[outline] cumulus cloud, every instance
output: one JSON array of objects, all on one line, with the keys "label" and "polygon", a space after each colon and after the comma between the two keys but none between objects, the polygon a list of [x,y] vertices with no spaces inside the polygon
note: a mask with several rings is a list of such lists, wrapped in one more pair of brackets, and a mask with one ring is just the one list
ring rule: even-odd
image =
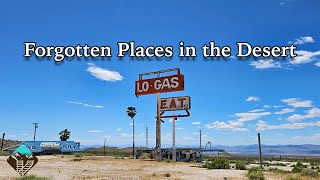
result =
[{"label": "cumulus cloud", "polygon": [[89,67],[88,66],[87,71],[92,75],[98,79],[105,81],[116,82],[114,81],[119,81],[123,80],[123,78],[120,74],[119,72],[109,70],[102,68],[101,68],[97,66],[92,63],[88,63]]},{"label": "cumulus cloud", "polygon": [[320,138],[320,134],[313,134],[315,135],[307,136],[296,136],[292,139],[295,140],[297,142],[302,142],[304,144],[314,144],[314,142],[318,142]]},{"label": "cumulus cloud", "polygon": [[215,129],[224,130],[239,131],[247,131],[247,129],[246,128],[242,128],[238,127],[238,125],[229,121],[229,124],[228,124],[224,122],[216,121],[210,124],[205,125],[206,128],[209,129]]},{"label": "cumulus cloud", "polygon": [[239,117],[238,121],[242,121],[242,122],[254,120],[258,119],[264,116],[272,114],[269,112],[257,112],[253,113],[249,112],[247,113],[238,113],[234,114],[234,116]]},{"label": "cumulus cloud", "polygon": [[315,66],[320,67],[320,62],[318,62],[314,64]]},{"label": "cumulus cloud", "polygon": [[265,110],[266,109],[257,109],[249,111],[249,112],[253,113],[257,112],[261,112]]},{"label": "cumulus cloud", "polygon": [[309,110],[308,110],[306,114],[305,115],[295,114],[291,116],[290,116],[286,119],[291,122],[295,122],[300,121],[305,119],[309,119],[313,118],[320,117],[320,109],[318,108],[313,108]]},{"label": "cumulus cloud", "polygon": [[314,40],[311,36],[303,36],[305,37],[296,38],[293,42],[291,41],[287,42],[290,44],[294,44],[296,45],[299,44],[312,43],[316,42]]},{"label": "cumulus cloud", "polygon": [[287,99],[283,99],[282,102],[286,103],[288,105],[296,108],[303,107],[311,107],[312,105],[312,101],[308,100],[302,100],[299,98],[289,98]]},{"label": "cumulus cloud", "polygon": [[248,112],[244,113],[237,113],[232,116],[238,117],[238,119],[236,120],[227,121],[227,123],[225,122],[220,121],[216,121],[212,123],[205,125],[206,128],[211,129],[229,130],[234,131],[245,131],[248,129],[244,128],[243,127],[245,122],[255,120],[267,115],[272,114],[269,112]]},{"label": "cumulus cloud", "polygon": [[294,112],[295,109],[293,108],[283,108],[285,109],[281,109],[280,111],[274,113],[277,114],[285,114],[289,113]]},{"label": "cumulus cloud", "polygon": [[256,125],[257,127],[257,131],[271,130],[278,129],[300,129],[308,127],[316,126],[320,126],[320,121],[315,122],[303,123],[288,123],[277,125],[270,125],[268,124],[264,121],[260,120]]},{"label": "cumulus cloud", "polygon": [[102,131],[99,130],[90,130],[86,132],[90,133],[98,133]]},{"label": "cumulus cloud", "polygon": [[250,63],[251,66],[253,66],[257,69],[263,69],[276,68],[280,68],[282,67],[280,63],[279,62],[272,59],[267,59],[265,60],[256,60]]},{"label": "cumulus cloud", "polygon": [[105,108],[103,106],[99,105],[92,105],[85,103],[74,101],[69,101],[66,103],[80,105],[85,107],[100,108]]},{"label": "cumulus cloud", "polygon": [[248,101],[259,101],[261,99],[259,98],[254,96],[250,96],[245,100]]},{"label": "cumulus cloud", "polygon": [[320,51],[313,52],[301,50],[300,51],[296,51],[297,56],[293,58],[292,59],[290,62],[292,64],[296,64],[294,65],[300,64],[304,64],[309,63],[320,59],[317,57],[320,55]]},{"label": "cumulus cloud", "polygon": [[200,125],[202,123],[198,122],[192,122],[192,125]]}]

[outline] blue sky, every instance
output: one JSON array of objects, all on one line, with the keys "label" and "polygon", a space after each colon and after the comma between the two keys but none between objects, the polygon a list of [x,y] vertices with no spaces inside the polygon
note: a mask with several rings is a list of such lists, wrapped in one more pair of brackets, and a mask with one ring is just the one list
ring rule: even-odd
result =
[{"label": "blue sky", "polygon": [[[124,2],[98,1],[94,3],[83,1],[28,2],[22,1],[1,1],[1,9],[0,87],[1,91],[0,100],[0,132],[6,132],[9,139],[32,140],[33,122],[39,122],[37,140],[56,140],[60,130],[67,128],[71,131],[71,140],[79,141],[83,144],[102,144],[105,136],[109,145],[130,145],[132,137],[132,125],[126,113],[127,106],[135,106],[137,110],[136,123],[136,137],[138,145],[145,145],[145,124],[149,126],[149,145],[155,145],[155,121],[156,95],[149,95],[136,98],[134,94],[134,84],[140,73],[178,67],[185,76],[185,91],[173,93],[164,93],[162,97],[189,95],[192,99],[191,117],[179,119],[177,123],[177,144],[186,145],[197,145],[199,129],[203,131],[203,142],[210,141],[215,145],[243,145],[256,143],[256,133],[261,132],[263,144],[319,144],[320,136],[320,85],[319,81],[320,71],[320,13],[318,9],[320,2],[316,0],[284,0],[251,1],[162,1],[158,3],[147,1]],[[226,60],[203,60],[199,50],[196,60],[180,60],[176,53],[172,59],[153,59],[133,60],[126,57],[121,60],[116,58],[116,52],[111,60],[93,59],[69,59],[57,64],[51,59],[23,58],[24,50],[23,42],[29,41],[44,45],[72,45],[83,44],[103,46],[108,44],[116,51],[116,43],[134,41],[139,45],[157,45],[178,47],[179,41],[184,41],[186,45],[193,45],[198,48],[212,40],[222,46],[227,45],[236,50],[236,42],[246,41],[254,45],[268,46],[296,44],[298,56],[294,61],[289,59],[283,60],[276,59],[240,60],[233,58]],[[162,144],[171,144],[171,125],[168,118],[162,126]]]}]

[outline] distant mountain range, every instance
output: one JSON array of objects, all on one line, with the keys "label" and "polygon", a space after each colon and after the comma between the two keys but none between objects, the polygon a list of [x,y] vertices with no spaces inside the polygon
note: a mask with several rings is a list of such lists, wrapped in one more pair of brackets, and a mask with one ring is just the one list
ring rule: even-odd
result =
[{"label": "distant mountain range", "polygon": [[[286,155],[305,156],[320,156],[320,145],[304,144],[302,145],[262,145],[262,153],[265,155]],[[228,146],[224,146],[220,145],[214,146],[210,149],[222,149],[233,155],[258,155],[258,147],[257,143],[252,145]],[[100,145],[81,145],[81,149],[96,148],[103,147]],[[177,145],[177,147],[184,148],[199,148],[199,146],[193,146]],[[131,148],[130,145],[126,145],[128,146],[122,146],[118,148],[124,148],[126,147]],[[163,147],[167,148],[171,147],[168,145],[163,145]],[[112,146],[115,147],[117,146]]]}]

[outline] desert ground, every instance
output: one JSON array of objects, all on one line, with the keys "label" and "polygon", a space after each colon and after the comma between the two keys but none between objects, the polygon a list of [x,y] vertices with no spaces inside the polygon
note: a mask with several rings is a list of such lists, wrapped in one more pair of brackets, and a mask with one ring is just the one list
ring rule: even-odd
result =
[{"label": "desert ground", "polygon": [[[72,155],[66,156],[59,155],[57,156],[38,156],[39,162],[28,173],[28,175],[34,175],[43,177],[47,177],[51,179],[60,179],[58,180],[67,179],[198,179],[196,180],[205,179],[218,179],[222,180],[226,177],[228,179],[247,179],[245,175],[246,171],[238,170],[208,170],[204,168],[199,168],[199,164],[195,163],[171,162],[160,162],[148,160],[120,159],[115,159],[111,157],[93,156],[87,156],[76,158]],[[14,170],[6,161],[7,157],[5,156],[0,156],[0,179],[14,179],[19,176]],[[76,159],[82,159],[80,160],[75,160]]]}]

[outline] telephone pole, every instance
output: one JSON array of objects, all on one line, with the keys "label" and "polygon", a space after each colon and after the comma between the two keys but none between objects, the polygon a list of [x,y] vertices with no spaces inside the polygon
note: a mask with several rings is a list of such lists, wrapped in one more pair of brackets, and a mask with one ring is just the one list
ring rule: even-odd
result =
[{"label": "telephone pole", "polygon": [[105,157],[106,147],[106,136],[104,139],[104,155]]},{"label": "telephone pole", "polygon": [[256,134],[258,135],[258,140],[259,150],[259,154],[260,168],[263,169],[263,161],[261,148],[260,133]]},{"label": "telephone pole", "polygon": [[3,135],[1,145],[1,150],[2,152],[4,140],[5,134],[4,132]]},{"label": "telephone pole", "polygon": [[34,127],[34,142],[35,140],[36,134],[36,130],[38,127],[38,123],[33,123]]}]

